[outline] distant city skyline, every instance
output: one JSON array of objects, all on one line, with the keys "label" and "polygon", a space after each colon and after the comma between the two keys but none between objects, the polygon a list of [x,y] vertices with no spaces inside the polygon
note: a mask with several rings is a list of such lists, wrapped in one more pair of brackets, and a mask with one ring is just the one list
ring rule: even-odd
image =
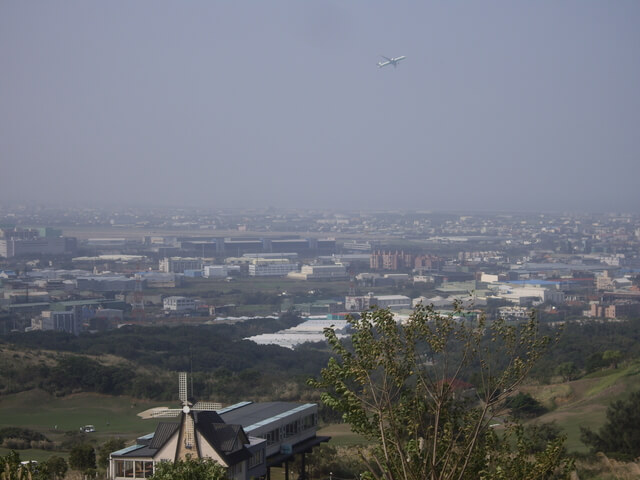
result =
[{"label": "distant city skyline", "polygon": [[[0,203],[87,206],[138,206],[220,208],[288,208],[362,210],[634,212],[640,212],[640,51],[640,3],[631,1],[591,3],[574,1],[438,3],[337,2],[179,2],[141,0],[137,2],[4,2],[0,4],[0,59],[4,74],[0,84]],[[407,56],[397,68],[377,68],[381,56]]]}]

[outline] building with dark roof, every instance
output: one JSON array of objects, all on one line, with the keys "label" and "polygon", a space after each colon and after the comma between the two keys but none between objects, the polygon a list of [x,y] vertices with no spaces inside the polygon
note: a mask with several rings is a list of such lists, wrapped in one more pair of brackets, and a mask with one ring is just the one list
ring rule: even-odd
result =
[{"label": "building with dark roof", "polygon": [[180,422],[160,422],[154,433],[138,438],[135,445],[112,453],[110,457],[108,478],[112,480],[146,478],[152,475],[156,464],[163,461],[174,461],[187,458],[210,458],[227,468],[229,479],[246,480],[253,478],[270,479],[270,468],[284,466],[288,474],[288,463],[299,455],[304,466],[305,453],[310,453],[314,447],[331,438],[317,436],[317,405],[282,402],[268,402],[264,403],[242,402],[216,411],[197,411],[183,408]]}]

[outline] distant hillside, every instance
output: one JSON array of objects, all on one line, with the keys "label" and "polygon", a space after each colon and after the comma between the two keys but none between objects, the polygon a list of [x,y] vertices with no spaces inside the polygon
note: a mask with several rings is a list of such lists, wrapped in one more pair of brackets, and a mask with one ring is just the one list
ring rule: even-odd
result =
[{"label": "distant hillside", "polygon": [[579,380],[558,384],[526,387],[521,390],[530,393],[552,411],[535,420],[541,422],[556,421],[564,430],[568,437],[567,446],[570,451],[587,452],[587,448],[580,440],[580,426],[588,427],[597,430],[604,424],[607,406],[613,401],[623,397],[630,392],[640,389],[640,362],[634,361],[615,369],[611,368],[593,373]]},{"label": "distant hillside", "polygon": [[57,396],[80,392],[94,392],[112,395],[129,395],[133,397],[164,400],[175,398],[175,371],[193,371],[194,389],[197,395],[216,398],[224,403],[246,398],[263,399],[297,399],[307,391],[305,381],[309,376],[316,375],[327,362],[329,355],[327,351],[309,347],[296,351],[269,345],[259,345],[241,338],[245,336],[279,330],[300,321],[296,316],[292,318],[255,320],[236,325],[216,325],[181,327],[133,327],[92,335],[75,336],[57,332],[34,332],[3,337],[0,343],[0,393],[7,394],[38,388]]}]

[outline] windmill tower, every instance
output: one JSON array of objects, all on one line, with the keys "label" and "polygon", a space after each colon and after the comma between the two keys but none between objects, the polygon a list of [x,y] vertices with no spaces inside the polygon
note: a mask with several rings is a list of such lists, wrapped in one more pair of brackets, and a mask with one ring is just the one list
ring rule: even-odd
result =
[{"label": "windmill tower", "polygon": [[180,434],[176,451],[176,459],[184,459],[188,453],[195,458],[200,457],[195,440],[195,431],[193,411],[211,411],[220,410],[222,407],[220,403],[208,402],[197,402],[194,404],[189,397],[187,377],[187,372],[179,372],[179,399],[181,403],[181,408],[177,409],[173,409],[165,408],[156,410],[151,414],[152,418],[168,418],[181,416],[180,430]]}]

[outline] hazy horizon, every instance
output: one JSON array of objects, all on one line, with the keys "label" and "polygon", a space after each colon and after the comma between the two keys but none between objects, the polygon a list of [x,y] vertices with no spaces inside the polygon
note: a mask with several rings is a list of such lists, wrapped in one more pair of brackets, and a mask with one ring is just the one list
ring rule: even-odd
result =
[{"label": "hazy horizon", "polygon": [[[72,205],[190,206],[204,208],[291,208],[348,210],[640,212],[640,88],[640,2],[479,2],[460,4],[362,1],[344,2],[175,2],[142,0],[135,2],[4,2],[0,4],[0,59],[4,74],[0,82],[0,202]],[[408,57],[396,67],[378,68],[379,55]]]}]

